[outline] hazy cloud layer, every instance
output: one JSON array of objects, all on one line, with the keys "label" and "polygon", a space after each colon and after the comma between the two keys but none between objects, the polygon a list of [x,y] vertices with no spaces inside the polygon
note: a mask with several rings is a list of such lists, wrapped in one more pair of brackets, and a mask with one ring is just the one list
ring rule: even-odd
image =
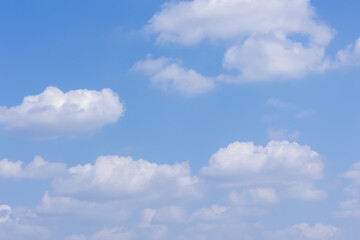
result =
[{"label": "hazy cloud layer", "polygon": [[0,160],[0,177],[7,178],[21,179],[22,178],[51,178],[57,176],[66,172],[66,164],[62,163],[52,163],[48,162],[41,158],[42,157],[36,156],[33,161],[24,166],[23,162],[21,161],[12,162],[7,159]]},{"label": "hazy cloud layer", "polygon": [[152,83],[160,87],[165,90],[173,90],[187,94],[197,94],[209,91],[214,88],[214,80],[208,77],[203,76],[192,69],[185,69],[182,65],[181,60],[175,59],[166,58],[162,57],[157,59],[153,59],[150,55],[145,60],[137,62],[133,67],[133,70],[141,72],[150,78]]}]

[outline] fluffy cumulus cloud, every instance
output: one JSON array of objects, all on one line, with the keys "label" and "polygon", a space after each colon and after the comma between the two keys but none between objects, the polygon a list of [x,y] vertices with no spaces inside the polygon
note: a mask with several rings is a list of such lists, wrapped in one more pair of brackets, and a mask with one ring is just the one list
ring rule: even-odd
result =
[{"label": "fluffy cumulus cloud", "polygon": [[295,142],[281,141],[271,141],[265,147],[261,146],[256,146],[251,142],[235,142],[230,144],[226,147],[219,150],[211,156],[208,166],[201,169],[201,173],[205,178],[216,179],[217,183],[226,186],[280,186],[284,187],[282,191],[286,195],[292,197],[311,200],[314,199],[321,199],[326,196],[323,191],[314,189],[313,185],[313,181],[322,178],[323,164],[320,156],[308,146],[299,144]]},{"label": "fluffy cumulus cloud", "polygon": [[39,138],[55,138],[61,136],[74,136],[85,133],[92,132],[100,128],[106,124],[116,122],[123,113],[124,109],[123,104],[119,101],[119,97],[110,89],[105,89],[98,91],[83,89],[70,91],[65,93],[55,87],[47,87],[44,92],[38,95],[30,96],[25,97],[20,105],[12,107],[0,107],[0,123],[4,126],[5,130],[33,136]]},{"label": "fluffy cumulus cloud", "polygon": [[339,230],[335,227],[330,225],[316,224],[313,226],[308,225],[310,224],[302,223],[303,224],[298,224],[286,229],[273,232],[267,232],[265,239],[274,240],[285,240],[289,239],[298,240],[322,240],[339,239]]},{"label": "fluffy cumulus cloud", "polygon": [[227,40],[232,38],[236,39],[256,34],[266,34],[270,32],[275,33],[280,32],[290,34],[295,34],[297,33],[309,36],[312,42],[321,45],[327,44],[333,36],[333,30],[321,23],[315,20],[316,15],[309,1],[305,0],[242,0],[194,0],[190,1],[182,1],[175,3],[168,2],[164,5],[162,10],[154,15],[146,28],[150,32],[158,34],[158,40],[162,42],[174,42],[182,44],[194,44],[199,42],[204,39],[209,39],[214,38]]},{"label": "fluffy cumulus cloud", "polygon": [[24,166],[23,167],[24,163],[21,161],[12,162],[7,159],[0,160],[0,177],[7,178],[12,178],[16,179],[23,178],[49,178],[57,176],[66,172],[66,164],[62,163],[52,163],[48,162],[41,158],[42,157],[36,156],[33,161]]},{"label": "fluffy cumulus cloud", "polygon": [[188,163],[183,163],[171,165],[151,163],[142,159],[138,160],[134,160],[130,157],[106,156],[101,156],[96,160],[95,164],[78,165],[69,169],[66,176],[56,179],[53,184],[54,189],[57,193],[70,194],[87,194],[102,193],[102,195],[110,197],[117,196],[142,196],[148,200],[153,198],[180,197],[198,196],[197,186],[198,178],[191,176],[191,171]]},{"label": "fluffy cumulus cloud", "polygon": [[[325,54],[325,49],[335,34],[335,30],[318,20],[314,9],[309,0],[195,0],[190,1],[181,1],[165,3],[160,11],[151,18],[145,28],[147,32],[156,34],[158,43],[174,43],[184,45],[193,45],[205,40],[213,40],[224,42],[228,48],[224,54],[223,65],[225,69],[233,69],[240,71],[238,75],[221,74],[215,79],[223,81],[240,83],[247,82],[269,80],[276,78],[295,78],[300,77],[311,71],[321,71],[335,67],[335,63],[329,60]],[[338,54],[341,61],[345,63],[349,58],[353,59],[357,51],[357,46],[350,46]]]},{"label": "fluffy cumulus cloud", "polygon": [[185,69],[182,65],[181,60],[166,58],[162,57],[157,59],[153,59],[150,55],[145,60],[137,62],[133,67],[133,70],[138,71],[143,73],[150,78],[152,83],[159,86],[165,90],[173,90],[181,92],[187,94],[197,94],[205,92],[211,90],[214,86],[214,80],[208,77],[203,76],[192,69]]}]

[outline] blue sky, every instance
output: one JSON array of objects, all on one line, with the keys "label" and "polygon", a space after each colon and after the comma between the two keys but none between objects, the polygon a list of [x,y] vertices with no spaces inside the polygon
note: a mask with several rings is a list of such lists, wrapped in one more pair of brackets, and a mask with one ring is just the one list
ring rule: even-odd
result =
[{"label": "blue sky", "polygon": [[185,239],[277,239],[357,239],[360,214],[360,143],[357,138],[360,133],[360,32],[357,28],[359,3],[355,1],[258,0],[124,1],[35,1],[1,1],[0,9],[0,239],[72,240]]}]

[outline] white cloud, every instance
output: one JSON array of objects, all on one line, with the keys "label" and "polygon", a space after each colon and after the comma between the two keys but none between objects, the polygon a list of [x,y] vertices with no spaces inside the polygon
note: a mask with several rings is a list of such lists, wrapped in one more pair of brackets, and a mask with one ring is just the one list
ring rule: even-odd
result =
[{"label": "white cloud", "polygon": [[279,198],[278,197],[275,189],[269,188],[255,188],[253,189],[247,189],[240,193],[240,194],[235,191],[232,191],[229,196],[229,201],[233,204],[237,205],[256,204],[273,204],[279,202]]},{"label": "white cloud", "polygon": [[116,227],[111,229],[107,228],[103,229],[100,231],[91,236],[90,240],[105,240],[103,239],[110,240],[126,240],[131,239],[131,233],[121,228]]},{"label": "white cloud", "polygon": [[177,223],[186,221],[187,217],[187,212],[185,208],[184,207],[172,206],[166,206],[168,207],[164,207],[157,209],[145,209],[143,213],[142,225],[145,226],[149,226],[153,223],[151,222],[160,223],[167,223],[165,224],[173,223]]},{"label": "white cloud", "polygon": [[341,217],[352,217],[359,218],[360,216],[360,187],[359,189],[360,181],[360,162],[356,162],[358,163],[353,164],[351,168],[343,174],[342,173],[342,177],[348,179],[352,180],[351,184],[347,186],[346,186],[344,190],[347,195],[350,196],[350,199],[340,202],[338,211],[335,212],[335,215]]},{"label": "white cloud", "polygon": [[21,240],[25,239],[30,240],[50,240],[51,232],[46,229],[40,226],[34,225],[30,225],[22,223],[21,219],[15,218],[12,217],[12,208],[7,205],[0,205],[0,240]]},{"label": "white cloud", "polygon": [[12,210],[10,206],[6,205],[0,205],[0,223],[6,222],[9,218]]},{"label": "white cloud", "polygon": [[230,187],[239,186],[264,186],[281,187],[283,195],[299,199],[308,200],[318,200],[325,197],[326,193],[321,190],[317,190],[313,188],[313,182],[322,177],[323,164],[319,154],[315,152],[308,146],[299,144],[295,142],[281,141],[271,141],[264,147],[260,146],[256,146],[251,142],[235,142],[230,144],[226,147],[219,150],[211,156],[208,166],[201,169],[202,176],[206,179],[215,179],[217,185]]},{"label": "white cloud", "polygon": [[64,238],[64,240],[86,240],[86,239],[85,235],[73,234],[75,235],[71,235]]},{"label": "white cloud", "polygon": [[266,101],[266,105],[278,108],[287,109],[292,109],[296,107],[293,104],[285,102],[279,99],[275,98],[270,98]]},{"label": "white cloud", "polygon": [[321,190],[315,189],[313,183],[301,182],[297,183],[291,184],[285,188],[285,192],[284,194],[290,197],[302,200],[308,200],[306,201],[313,200],[320,200],[324,199],[327,195],[325,191]]},{"label": "white cloud", "polygon": [[198,196],[197,186],[198,178],[191,176],[191,172],[188,163],[175,164],[173,165],[151,163],[142,159],[138,160],[134,160],[130,157],[106,156],[101,156],[96,160],[95,164],[78,165],[69,169],[66,176],[56,179],[53,184],[54,190],[59,193],[68,194],[87,194],[102,193],[102,196],[110,197],[121,196],[138,196],[140,200],[159,198],[185,198]]},{"label": "white cloud", "polygon": [[283,34],[278,34],[275,36],[270,36],[251,37],[247,39],[240,45],[236,45],[230,48],[226,51],[223,63],[225,68],[240,70],[241,74],[234,78],[227,79],[224,77],[225,81],[246,82],[268,79],[271,79],[275,77],[285,77],[289,78],[300,77],[311,71],[319,71],[327,68],[327,61],[325,61],[324,47],[314,45],[309,47],[304,47],[301,42],[294,42],[288,39]]},{"label": "white cloud", "polygon": [[[201,171],[204,175],[211,176],[227,176],[243,174],[264,174],[283,170],[287,171],[283,175],[291,177],[292,176],[305,176],[311,179],[316,179],[321,178],[322,174],[323,165],[319,154],[315,152],[308,146],[299,144],[295,142],[281,141],[271,141],[264,147],[260,146],[256,146],[251,142],[235,142],[230,144],[226,147],[222,148],[212,155],[209,161],[209,165],[203,168]],[[266,180],[271,182],[271,178]]]},{"label": "white cloud", "polygon": [[54,138],[62,136],[76,136],[76,135],[94,131],[109,123],[115,123],[124,112],[123,104],[119,102],[119,97],[110,89],[104,89],[100,91],[86,90],[88,89],[73,90],[65,93],[55,87],[47,87],[44,92],[38,95],[30,96],[25,97],[21,105],[9,108],[5,107],[0,107],[0,124],[4,125],[5,130],[33,136],[39,138]]},{"label": "white cloud", "polygon": [[22,161],[11,162],[7,159],[0,160],[0,177],[11,178],[51,178],[66,172],[66,164],[62,163],[51,163],[44,160],[40,157],[36,156],[33,161],[28,164],[24,167]]},{"label": "white cloud", "polygon": [[289,132],[289,130],[285,129],[273,129],[271,128],[267,130],[267,133],[270,139],[273,140],[295,140],[299,139],[299,132],[295,131]]},{"label": "white cloud", "polygon": [[353,164],[352,168],[344,174],[343,175],[344,178],[352,179],[354,182],[360,184],[360,162]]},{"label": "white cloud", "polygon": [[127,219],[128,217],[130,207],[128,203],[126,208],[124,207],[124,203],[120,201],[89,201],[76,199],[76,198],[60,196],[51,196],[47,191],[43,197],[40,204],[35,208],[35,212],[39,214],[52,215],[52,216],[63,217],[75,216],[79,217],[83,219],[87,219],[98,220],[103,222],[106,220],[113,221],[117,221]]},{"label": "white cloud", "polygon": [[161,11],[155,14],[146,26],[146,30],[153,33],[159,34],[158,41],[163,42],[173,42],[181,44],[195,44],[204,39],[237,39],[251,35],[258,34],[264,34],[281,32],[288,34],[299,34],[307,36],[315,43],[321,45],[326,45],[333,37],[334,31],[324,24],[315,20],[316,16],[314,10],[309,1],[305,0],[255,0],[251,1],[245,0],[194,0],[192,1],[180,1],[176,3],[169,2],[164,5]]},{"label": "white cloud", "polygon": [[134,70],[141,72],[150,77],[152,83],[159,86],[165,90],[173,90],[181,92],[187,94],[197,94],[209,91],[214,87],[214,83],[213,79],[204,76],[198,73],[192,69],[187,69],[183,68],[180,60],[167,58],[161,57],[163,58],[154,59],[148,56],[146,60],[137,62],[133,67],[133,71]]},{"label": "white cloud", "polygon": [[334,214],[340,217],[351,217],[360,218],[360,199],[352,199],[350,200],[344,201],[340,203],[340,209]]},{"label": "white cloud", "polygon": [[185,45],[193,45],[205,40],[219,40],[230,46],[225,53],[223,64],[224,68],[240,70],[239,76],[221,75],[217,79],[230,82],[245,82],[274,79],[280,77],[291,78],[300,77],[311,71],[321,71],[333,67],[331,62],[325,57],[325,48],[334,36],[335,31],[322,22],[318,20],[310,1],[306,0],[194,0],[190,1],[169,2],[164,4],[162,9],[151,18],[145,28],[147,32],[156,34],[158,43],[165,43],[170,42]]},{"label": "white cloud", "polygon": [[295,225],[287,229],[282,230],[274,232],[266,232],[266,239],[282,240],[286,240],[290,239],[295,240],[326,240],[335,239],[338,235],[339,230],[335,227],[330,225],[316,224],[313,226],[308,225],[310,224],[303,223],[301,224]]},{"label": "white cloud", "polygon": [[354,45],[348,45],[346,48],[339,51],[338,51],[337,55],[337,59],[339,63],[339,64],[352,65],[359,65],[360,63],[360,38],[358,38],[355,43]]},{"label": "white cloud", "polygon": [[224,213],[225,215],[228,210],[228,208],[223,206],[213,205],[209,208],[203,208],[193,213],[191,217],[192,220],[201,221],[217,221],[223,218],[224,218]]}]

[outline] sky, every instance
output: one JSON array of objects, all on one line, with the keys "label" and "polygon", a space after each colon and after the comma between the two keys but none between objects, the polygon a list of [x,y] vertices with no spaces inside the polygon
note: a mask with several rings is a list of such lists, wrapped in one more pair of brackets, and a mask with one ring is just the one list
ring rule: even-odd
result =
[{"label": "sky", "polygon": [[166,0],[46,1],[42,0],[18,1],[2,0],[0,7],[0,240],[215,240],[219,239],[270,240],[357,240],[360,233],[360,115],[360,32],[358,28],[360,3],[354,0],[334,1],[302,0]]}]

